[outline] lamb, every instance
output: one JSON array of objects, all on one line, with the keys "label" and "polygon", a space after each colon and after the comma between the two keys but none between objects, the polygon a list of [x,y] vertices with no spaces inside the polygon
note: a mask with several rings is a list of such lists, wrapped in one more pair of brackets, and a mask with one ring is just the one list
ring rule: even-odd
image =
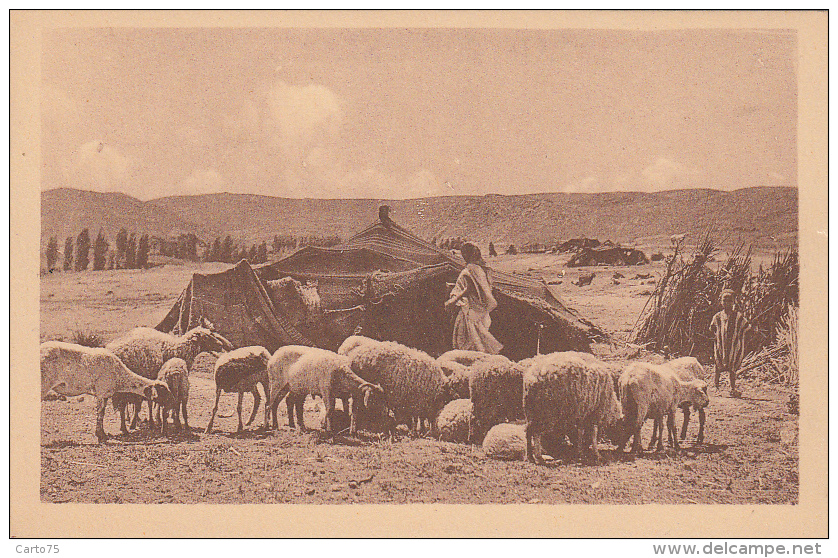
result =
[{"label": "lamb", "polygon": [[189,433],[187,408],[189,389],[189,372],[186,362],[179,358],[173,358],[166,362],[161,369],[157,379],[167,385],[171,396],[166,404],[158,408],[160,412],[159,416],[162,433],[167,434],[168,417],[173,414],[175,423],[180,431],[181,429],[180,414],[183,413],[183,428]]},{"label": "lamb", "polygon": [[[206,327],[195,327],[179,337],[150,328],[140,327],[132,330],[125,335],[107,344],[106,348],[122,360],[128,368],[137,374],[149,379],[156,379],[164,363],[175,357],[183,359],[190,369],[197,354],[204,352],[229,351],[233,348],[231,343],[219,334]],[[127,432],[125,425],[125,408],[128,403],[139,403],[129,395],[125,397],[119,395],[113,403],[114,407],[120,409],[122,432]],[[149,420],[154,427],[152,409],[149,408]]]},{"label": "lamb", "polygon": [[[252,414],[246,425],[252,424],[256,415],[261,399],[256,385],[261,384],[267,398],[269,391],[269,385],[267,367],[271,354],[262,346],[250,346],[237,349],[221,355],[216,362],[214,374],[216,386],[216,398],[211,417],[205,431],[208,435],[211,431],[218,407],[221,392],[238,393],[238,403],[237,407],[238,421],[237,433],[241,433],[243,429],[241,412],[244,391],[250,391],[253,395],[254,401]],[[265,409],[265,429],[269,423],[269,406],[266,400]]]},{"label": "lamb", "polygon": [[527,457],[535,463],[543,463],[542,435],[548,434],[560,438],[576,429],[577,452],[581,452],[582,446],[590,442],[593,456],[598,460],[597,437],[598,428],[612,424],[621,418],[622,410],[610,375],[606,368],[590,354],[573,352],[560,352],[533,358],[527,363],[523,376],[523,403],[526,420]]},{"label": "lamb", "polygon": [[[629,365],[620,377],[620,395],[623,408],[626,415],[624,436],[620,446],[620,452],[624,449],[629,439],[633,437],[632,453],[637,454],[641,449],[641,427],[648,417],[662,422],[665,417],[675,451],[680,448],[675,433],[674,418],[677,407],[684,402],[689,402],[697,407],[705,407],[709,402],[705,389],[707,384],[701,380],[681,381],[673,368],[667,364],[659,365],[637,362]],[[657,441],[659,450],[663,450],[663,441],[661,435]]]},{"label": "lamb", "polygon": [[469,396],[473,405],[474,418],[469,438],[472,443],[480,443],[490,428],[502,422],[523,418],[522,398],[523,388],[523,371],[529,361],[520,365],[511,361],[503,356],[496,355],[474,365],[469,383]]},{"label": "lamb", "polygon": [[[320,350],[309,346],[287,345],[279,348],[270,358],[267,365],[267,371],[269,387],[269,393],[266,404],[273,417],[273,429],[278,428],[278,405],[288,392],[289,370],[293,364],[297,362],[302,355],[313,350]],[[293,417],[289,411],[289,425],[293,427]]]},{"label": "lamb", "polygon": [[444,405],[443,374],[441,368],[434,359],[422,351],[393,342],[367,342],[357,346],[349,352],[352,371],[366,381],[380,385],[383,389],[385,405],[393,414],[393,419],[388,426],[390,436],[394,436],[396,424],[411,424],[414,419],[418,420],[417,431],[425,419],[429,422],[434,435],[436,428],[436,416]]},{"label": "lamb", "polygon": [[333,422],[336,397],[351,395],[354,401],[350,413],[350,429],[353,433],[356,429],[355,402],[363,401],[364,408],[369,406],[371,397],[374,393],[383,394],[382,388],[364,380],[352,372],[350,358],[322,349],[315,349],[304,353],[288,370],[287,396],[286,401],[289,419],[289,425],[293,427],[293,413],[295,408],[300,429],[304,431],[303,403],[307,395],[320,395],[323,400],[326,411],[325,418],[326,431],[333,432]]},{"label": "lamb", "polygon": [[[678,378],[682,382],[690,382],[694,380],[702,380],[706,375],[704,368],[695,357],[682,357],[665,363],[672,368]],[[700,444],[704,442],[705,407],[696,407],[689,401],[683,401],[678,405],[682,410],[684,415],[680,437],[681,441],[685,439],[690,418],[690,413],[691,407],[695,407],[698,411],[699,415],[699,432],[696,439],[696,443]],[[654,445],[656,437],[662,434],[662,422],[656,422],[653,432],[653,438],[649,446]],[[703,391],[707,395],[707,384],[703,382]]]},{"label": "lamb", "polygon": [[146,398],[150,402],[166,404],[170,397],[166,384],[156,380],[150,380],[133,373],[116,355],[104,348],[94,348],[57,341],[50,341],[42,344],[40,350],[40,364],[42,379],[42,400],[51,389],[60,395],[71,396],[90,394],[96,396],[96,405],[97,419],[95,433],[99,443],[107,439],[103,424],[107,399],[119,393],[127,393]]}]

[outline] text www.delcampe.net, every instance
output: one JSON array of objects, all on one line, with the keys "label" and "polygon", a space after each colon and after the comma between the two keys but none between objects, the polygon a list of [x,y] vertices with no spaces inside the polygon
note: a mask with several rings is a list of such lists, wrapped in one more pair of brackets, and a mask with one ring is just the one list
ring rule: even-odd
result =
[{"label": "text www.delcampe.net", "polygon": [[809,544],[764,544],[726,543],[715,543],[711,542],[703,545],[691,544],[652,544],[654,555],[740,555],[768,557],[774,555],[799,555],[822,554],[821,543]]}]

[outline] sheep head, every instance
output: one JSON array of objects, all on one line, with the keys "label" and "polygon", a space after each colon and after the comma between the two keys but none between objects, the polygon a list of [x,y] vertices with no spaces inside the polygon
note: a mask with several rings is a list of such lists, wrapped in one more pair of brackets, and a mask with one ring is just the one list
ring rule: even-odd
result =
[{"label": "sheep head", "polygon": [[685,382],[682,386],[683,395],[681,396],[682,401],[688,401],[698,408],[704,408],[709,405],[708,386],[704,380],[697,379],[689,382]]},{"label": "sheep head", "polygon": [[363,395],[363,404],[365,408],[369,408],[371,398],[374,392],[375,393],[380,395],[384,395],[384,391],[382,387],[376,384],[365,382],[359,386],[359,389]]},{"label": "sheep head", "polygon": [[204,327],[196,327],[185,334],[191,343],[195,343],[198,347],[200,352],[216,352],[214,351],[226,352],[233,349],[233,345],[225,338],[218,333]]},{"label": "sheep head", "polygon": [[171,394],[167,385],[161,381],[154,381],[151,385],[147,386],[143,391],[145,398],[150,401],[158,404],[162,406],[166,406],[170,402]]}]

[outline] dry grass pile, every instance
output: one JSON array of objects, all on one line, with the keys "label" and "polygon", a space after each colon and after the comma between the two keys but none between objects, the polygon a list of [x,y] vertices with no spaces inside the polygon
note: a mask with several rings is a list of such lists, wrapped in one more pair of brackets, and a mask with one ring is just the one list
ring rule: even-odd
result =
[{"label": "dry grass pile", "polygon": [[707,263],[713,261],[718,250],[709,230],[701,238],[692,256],[686,258],[679,245],[667,262],[665,271],[635,325],[631,340],[659,352],[667,350],[673,355],[693,355],[703,362],[711,362],[713,358],[713,337],[710,326],[713,315],[721,309],[719,300],[722,290],[731,289],[737,293],[737,307],[748,319],[756,333],[750,337],[748,352],[755,352],[775,342],[782,322],[790,308],[797,305],[799,266],[797,251],[791,250],[776,254],[773,262],[767,270],[760,267],[756,274],[751,269],[751,248],[741,244],[732,249],[725,261],[714,270]]}]

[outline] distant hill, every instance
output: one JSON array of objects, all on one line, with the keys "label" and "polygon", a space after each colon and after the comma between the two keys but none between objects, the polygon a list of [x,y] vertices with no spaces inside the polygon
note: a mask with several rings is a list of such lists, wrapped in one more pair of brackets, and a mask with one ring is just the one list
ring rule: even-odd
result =
[{"label": "distant hill", "polygon": [[163,238],[174,232],[193,232],[202,238],[215,237],[216,233],[210,227],[202,226],[160,207],[144,202],[122,193],[104,193],[62,188],[41,192],[41,229],[42,245],[45,246],[50,236],[56,236],[62,249],[67,236],[76,237],[83,228],[88,227],[92,240],[102,228],[109,242],[114,243],[117,234],[121,228],[140,234],[145,233]]},{"label": "distant hill", "polygon": [[753,241],[766,245],[795,242],[797,233],[798,193],[796,188],[757,187],[728,192],[706,189],[678,190],[655,193],[619,192],[592,194],[535,194],[515,196],[496,195],[425,198],[414,200],[347,200],[291,199],[229,193],[189,196],[174,196],[143,202],[122,194],[104,194],[65,189],[42,192],[42,236],[46,239],[55,233],[62,239],[88,225],[93,235],[101,225],[112,240],[120,227],[161,236],[180,230],[191,231],[207,241],[225,233],[247,243],[270,239],[275,234],[309,235],[349,237],[377,219],[379,204],[388,203],[395,221],[427,239],[461,236],[485,244],[492,241],[501,246],[531,242],[550,243],[582,235],[627,243],[640,242],[685,232],[695,235],[712,225],[720,239]]}]

